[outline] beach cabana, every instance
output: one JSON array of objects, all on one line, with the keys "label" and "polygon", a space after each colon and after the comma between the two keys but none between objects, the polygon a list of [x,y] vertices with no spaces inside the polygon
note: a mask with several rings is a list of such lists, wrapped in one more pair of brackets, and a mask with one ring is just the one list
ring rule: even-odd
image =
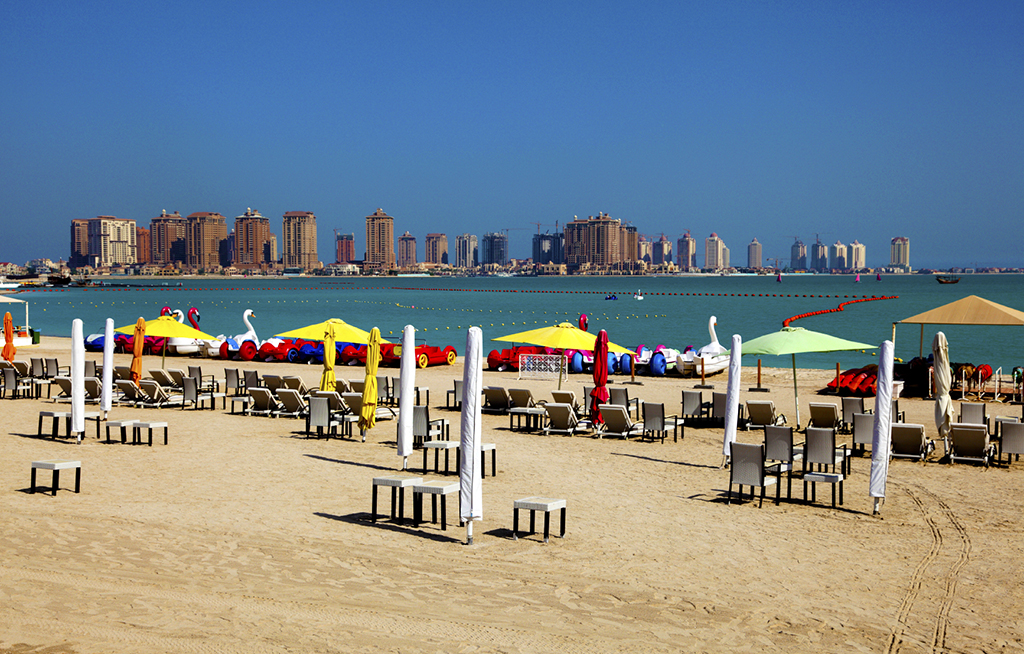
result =
[{"label": "beach cabana", "polygon": [[991,301],[974,295],[970,295],[959,300],[901,320],[893,324],[892,340],[895,344],[896,328],[897,324],[920,324],[920,334],[919,356],[923,356],[924,324],[943,325],[1006,326],[1024,326],[1024,312]]}]

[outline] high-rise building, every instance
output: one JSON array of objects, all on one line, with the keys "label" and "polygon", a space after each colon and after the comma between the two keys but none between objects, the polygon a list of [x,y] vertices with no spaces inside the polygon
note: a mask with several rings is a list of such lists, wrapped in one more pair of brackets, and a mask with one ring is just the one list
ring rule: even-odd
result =
[{"label": "high-rise building", "polygon": [[909,238],[905,237],[895,237],[891,240],[890,261],[890,267],[902,270],[907,272],[911,272],[910,259],[910,245]]},{"label": "high-rise building", "polygon": [[721,238],[716,233],[712,233],[709,237],[705,239],[705,263],[704,268],[710,270],[720,270],[728,267],[728,262],[725,254],[726,250],[725,245]]},{"label": "high-rise building", "polygon": [[478,264],[478,242],[476,236],[468,233],[456,236],[456,267],[461,268],[475,268]]},{"label": "high-rise building", "polygon": [[131,265],[136,263],[136,225],[134,220],[126,219],[119,219],[112,216],[99,216],[90,220],[88,225],[89,255],[99,266],[122,265]]},{"label": "high-rise building", "polygon": [[564,233],[558,233],[552,234],[547,232],[543,234],[534,234],[533,239],[532,256],[534,264],[560,264],[564,263]]},{"label": "high-rise building", "polygon": [[216,269],[223,265],[222,252],[227,249],[222,245],[227,241],[227,229],[225,217],[217,212],[197,212],[187,216],[186,229],[186,262],[191,268],[210,270]]},{"label": "high-rise building", "polygon": [[818,240],[811,246],[811,264],[810,269],[814,271],[826,271],[828,268],[828,248]]},{"label": "high-rise building", "polygon": [[653,245],[646,237],[642,235],[638,237],[637,250],[637,256],[638,260],[642,261],[649,265],[653,263]]},{"label": "high-rise building", "polygon": [[187,236],[186,231],[187,219],[176,212],[168,214],[164,210],[161,215],[150,220],[151,263],[163,266],[169,264],[186,262],[187,256]]},{"label": "high-rise building", "polygon": [[793,270],[807,270],[807,249],[804,243],[797,238],[791,249],[791,259],[790,268]]},{"label": "high-rise building", "polygon": [[671,243],[663,233],[659,240],[652,244],[652,261],[655,265],[659,265],[672,263],[672,248]]},{"label": "high-rise building", "polygon": [[747,254],[747,267],[751,269],[758,269],[762,268],[762,246],[755,237],[749,245],[748,243]]},{"label": "high-rise building", "polygon": [[354,240],[354,233],[345,234],[336,232],[336,263],[350,263],[356,260]]},{"label": "high-rise building", "polygon": [[138,226],[136,226],[136,255],[137,263],[142,264],[147,264],[151,262],[151,233],[149,229]]},{"label": "high-rise building", "polygon": [[865,245],[861,244],[855,239],[848,248],[848,267],[855,270],[866,268],[866,249]]},{"label": "high-rise building", "polygon": [[398,269],[404,269],[414,267],[417,263],[417,248],[416,239],[407,230],[398,240],[397,265]]},{"label": "high-rise building", "polygon": [[480,259],[481,265],[491,265],[504,266],[508,264],[508,244],[507,235],[499,232],[493,232],[491,233],[486,233],[482,236]]},{"label": "high-rise building", "polygon": [[847,246],[838,241],[829,248],[829,268],[833,270],[845,270],[849,268],[848,263],[848,255]]},{"label": "high-rise building", "polygon": [[268,263],[273,264],[279,263],[278,250],[279,252],[278,241],[276,234],[271,233],[265,247],[265,259]]},{"label": "high-rise building", "polygon": [[590,232],[588,254],[588,258],[591,264],[598,268],[609,268],[621,262],[620,240],[621,232],[621,220],[613,219],[607,214],[599,213],[598,217],[589,219],[588,231]]},{"label": "high-rise building", "polygon": [[248,207],[245,213],[235,218],[233,253],[234,252],[233,262],[236,267],[243,269],[258,269],[268,262],[266,245],[270,238],[270,226],[269,219]]},{"label": "high-rise building", "polygon": [[366,252],[364,268],[369,271],[388,271],[396,268],[396,262],[394,238],[394,219],[378,208],[374,213],[366,217]]},{"label": "high-rise building", "polygon": [[425,256],[424,261],[429,264],[440,265],[448,264],[448,243],[446,234],[440,233],[431,233],[426,235],[425,240]]},{"label": "high-rise building", "polygon": [[312,270],[318,268],[319,262],[317,247],[317,230],[316,217],[312,212],[304,211],[292,211],[284,213],[282,226],[283,248],[283,265],[287,268],[299,268],[303,270]]},{"label": "high-rise building", "polygon": [[695,239],[691,236],[689,231],[688,231],[677,240],[677,264],[681,270],[686,271],[697,268],[696,259],[697,255]]},{"label": "high-rise building", "polygon": [[71,251],[69,259],[69,267],[76,268],[91,265],[89,258],[89,235],[88,231],[89,223],[89,219],[72,219],[71,224]]},{"label": "high-rise building", "polygon": [[640,258],[638,255],[639,251],[639,242],[640,236],[635,225],[627,224],[620,227],[620,246],[619,261],[624,265],[632,267]]}]

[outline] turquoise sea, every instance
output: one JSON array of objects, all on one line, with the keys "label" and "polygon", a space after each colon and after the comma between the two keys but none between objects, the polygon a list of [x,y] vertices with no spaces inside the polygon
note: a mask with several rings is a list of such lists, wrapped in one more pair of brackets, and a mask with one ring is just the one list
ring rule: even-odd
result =
[{"label": "turquoise sea", "polygon": [[[105,287],[27,290],[17,296],[30,302],[30,322],[45,336],[70,336],[72,318],[82,318],[86,334],[102,331],[104,319],[111,316],[118,327],[158,316],[162,307],[200,310],[202,330],[213,335],[243,333],[242,312],[249,307],[256,313],[252,323],[260,339],[335,316],[364,329],[378,326],[385,338],[398,339],[405,324],[415,325],[418,341],[437,346],[453,345],[462,355],[468,326],[482,326],[485,340],[566,320],[575,324],[581,312],[588,315],[591,330],[606,329],[612,341],[627,347],[662,344],[680,349],[709,343],[708,318],[716,315],[718,340],[727,346],[734,333],[748,340],[781,328],[783,319],[802,313],[831,309],[850,299],[874,296],[897,297],[848,305],[844,311],[802,318],[795,325],[874,345],[892,337],[893,322],[973,294],[1019,309],[1024,308],[1024,294],[1020,275],[965,275],[956,285],[940,285],[929,275],[863,276],[858,284],[852,276],[790,275],[777,282],[775,276],[559,277],[217,278],[175,278],[168,287],[142,287],[164,281],[119,279],[115,282],[135,285],[129,288]],[[924,327],[925,355],[937,329],[947,333],[952,361],[990,364],[1008,374],[1014,366],[1024,365],[1024,327]],[[839,361],[844,369],[873,362],[878,350],[798,356],[799,367],[829,369]],[[921,331],[917,324],[897,327],[896,356],[908,361],[918,354]],[[763,366],[789,366],[789,357],[764,357]],[[638,289],[645,296],[641,302],[632,298]],[[608,294],[617,294],[619,300],[605,300]]]}]

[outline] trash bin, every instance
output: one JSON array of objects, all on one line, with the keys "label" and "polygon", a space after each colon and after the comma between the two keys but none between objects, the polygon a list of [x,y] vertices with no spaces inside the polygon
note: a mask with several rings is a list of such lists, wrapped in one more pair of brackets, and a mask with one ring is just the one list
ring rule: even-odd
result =
[{"label": "trash bin", "polygon": [[30,331],[32,338],[32,344],[36,345],[40,344],[40,332],[31,328]]}]

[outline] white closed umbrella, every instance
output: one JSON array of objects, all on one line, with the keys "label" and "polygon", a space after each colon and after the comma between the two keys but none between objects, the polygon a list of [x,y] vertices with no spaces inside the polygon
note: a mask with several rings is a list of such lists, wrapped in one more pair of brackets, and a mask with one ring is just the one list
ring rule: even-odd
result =
[{"label": "white closed umbrella", "polygon": [[948,455],[950,426],[954,418],[954,414],[950,391],[952,383],[952,376],[949,363],[948,343],[944,333],[940,331],[935,334],[932,345],[934,376],[934,388],[935,402],[934,413],[937,430],[944,443],[944,452]]},{"label": "white closed umbrella", "polygon": [[725,413],[725,424],[723,444],[723,467],[731,455],[731,444],[736,440],[738,425],[742,347],[742,337],[737,334],[732,337],[730,356]]},{"label": "white closed umbrella", "polygon": [[111,318],[107,318],[105,322],[103,357],[101,407],[105,419],[112,406],[113,367],[114,337],[114,322]]},{"label": "white closed umbrella", "polygon": [[880,345],[875,409],[872,442],[872,455],[868,495],[874,499],[873,513],[877,514],[881,503],[885,497],[887,476],[890,456],[891,438],[892,389],[894,354],[894,347],[892,341],[885,341]]},{"label": "white closed umbrella", "polygon": [[468,330],[464,362],[464,371],[460,439],[460,517],[467,525],[467,544],[473,545],[473,521],[482,520],[482,482],[480,466],[481,440],[482,431],[481,412],[482,377],[482,330],[478,327],[472,327]]},{"label": "white closed umbrella", "polygon": [[398,426],[397,451],[398,456],[403,457],[402,470],[407,469],[408,457],[413,453],[413,419],[415,398],[414,394],[416,369],[415,352],[415,328],[411,325],[406,325],[403,332],[400,362],[400,388]]},{"label": "white closed umbrella", "polygon": [[71,402],[72,412],[71,431],[78,435],[78,442],[80,443],[85,430],[85,415],[84,363],[85,355],[83,328],[83,323],[81,319],[74,319],[72,326],[72,347],[71,370],[72,389]]}]

